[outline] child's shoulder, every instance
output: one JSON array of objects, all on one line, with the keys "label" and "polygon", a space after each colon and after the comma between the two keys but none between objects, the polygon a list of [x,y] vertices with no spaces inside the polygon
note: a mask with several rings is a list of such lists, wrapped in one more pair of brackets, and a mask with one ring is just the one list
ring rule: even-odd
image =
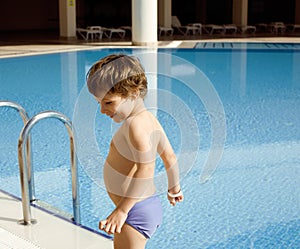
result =
[{"label": "child's shoulder", "polygon": [[147,110],[146,110],[139,113],[138,114],[131,117],[126,121],[128,125],[130,125],[131,128],[143,127],[147,127],[150,125],[154,124],[156,119],[152,113]]}]

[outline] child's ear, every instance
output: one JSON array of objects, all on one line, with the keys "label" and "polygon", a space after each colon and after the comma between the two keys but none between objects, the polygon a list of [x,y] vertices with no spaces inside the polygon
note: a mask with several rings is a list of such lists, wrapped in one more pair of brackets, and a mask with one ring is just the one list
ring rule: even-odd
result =
[{"label": "child's ear", "polygon": [[140,96],[140,92],[138,89],[134,91],[131,95],[132,98],[135,99],[139,97]]}]

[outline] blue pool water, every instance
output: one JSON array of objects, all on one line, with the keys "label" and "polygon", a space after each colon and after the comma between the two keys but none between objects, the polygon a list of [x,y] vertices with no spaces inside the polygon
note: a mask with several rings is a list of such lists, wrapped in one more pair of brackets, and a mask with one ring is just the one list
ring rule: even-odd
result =
[{"label": "blue pool water", "polygon": [[[158,59],[159,68],[164,68],[163,72],[156,75],[149,73],[149,80],[157,84],[158,92],[150,91],[150,102],[178,154],[188,154],[192,158],[199,141],[196,160],[188,160],[180,166],[187,169],[181,181],[186,200],[175,207],[169,206],[164,191],[159,191],[164,210],[163,223],[146,248],[196,249],[201,248],[300,248],[300,66],[300,50],[296,45],[284,44],[266,48],[266,44],[251,44],[247,46],[233,43],[229,46],[216,43],[207,49],[200,42],[195,49],[160,49],[156,51],[167,59],[161,65]],[[17,102],[26,109],[30,117],[44,110],[57,110],[74,120],[74,113],[84,91],[85,73],[96,60],[110,53],[134,53],[139,56],[150,51],[135,49],[103,49],[4,59],[0,59],[0,99]],[[37,198],[47,202],[67,212],[72,213],[68,136],[63,125],[55,120],[43,120],[32,129],[32,150]],[[97,113],[93,112],[94,138],[98,148],[87,148],[84,156],[79,156],[79,175],[82,224],[97,231],[98,221],[108,215],[113,207],[96,172],[101,176],[101,166],[107,151],[112,132],[116,127],[109,119],[100,115],[97,106],[83,98],[83,103],[88,103],[86,111],[96,109]],[[0,115],[0,189],[20,197],[20,188],[17,155],[17,140],[23,125],[18,113],[12,109],[1,107]],[[223,155],[210,179],[204,183],[199,181],[216,135],[226,135]],[[213,132],[213,119],[218,125],[222,120],[222,112],[211,113],[211,105],[225,111],[226,131],[220,134]],[[157,165],[156,175],[164,171],[160,160]],[[99,154],[99,162],[94,160],[93,154]],[[155,58],[146,68],[155,65]],[[185,136],[190,142],[185,146]],[[219,100],[222,105],[213,105]]]}]

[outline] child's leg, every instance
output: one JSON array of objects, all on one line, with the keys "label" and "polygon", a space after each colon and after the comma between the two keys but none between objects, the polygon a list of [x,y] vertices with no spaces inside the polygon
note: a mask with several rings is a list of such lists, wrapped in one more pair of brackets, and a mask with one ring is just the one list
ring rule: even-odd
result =
[{"label": "child's leg", "polygon": [[122,229],[121,233],[115,233],[114,236],[114,249],[144,249],[146,244],[147,240],[144,235],[143,235],[135,229],[129,225],[125,223],[122,228]]}]

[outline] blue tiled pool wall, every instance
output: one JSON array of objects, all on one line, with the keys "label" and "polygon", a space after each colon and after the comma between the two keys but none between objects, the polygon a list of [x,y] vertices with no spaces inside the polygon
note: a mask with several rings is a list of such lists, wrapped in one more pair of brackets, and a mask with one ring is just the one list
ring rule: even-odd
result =
[{"label": "blue tiled pool wall", "polygon": [[[199,185],[199,175],[210,144],[210,128],[205,108],[200,104],[192,106],[197,100],[197,96],[192,97],[182,96],[195,112],[195,117],[200,124],[201,148],[198,162],[182,182],[186,197],[185,202],[175,208],[170,208],[163,195],[161,196],[164,207],[164,223],[149,244],[147,248],[163,248],[167,245],[173,248],[297,248],[299,244],[299,192],[295,187],[299,181],[299,142],[300,136],[299,125],[299,98],[300,94],[299,51],[286,51],[279,54],[274,51],[268,52],[262,51],[263,57],[258,50],[240,53],[227,51],[207,52],[203,50],[176,50],[174,54],[192,62],[204,72],[213,84],[219,94],[225,109],[227,124],[227,138],[223,160],[211,181],[203,185]],[[83,84],[85,70],[81,65],[75,74],[62,74],[62,64],[67,55],[53,54],[46,58],[43,56],[18,58],[1,61],[1,69],[0,80],[10,87],[0,84],[0,97],[18,102],[25,107],[30,116],[47,109],[55,109],[72,117],[73,98],[79,92]],[[37,197],[45,198],[48,202],[71,213],[72,209],[71,202],[69,160],[67,135],[63,127],[54,121],[41,122],[33,131],[33,160],[36,173]],[[1,124],[0,134],[1,159],[1,188],[20,196],[17,159],[15,150],[22,123],[16,112],[5,108],[0,108]],[[113,207],[104,190],[86,177],[84,170],[79,168],[82,218],[84,224],[96,229],[99,217],[106,217]],[[114,51],[111,50],[82,52],[68,55],[77,58],[79,66],[82,58],[88,66],[103,55]],[[182,92],[185,87],[177,82],[171,87],[176,94]],[[172,142],[176,140],[176,124],[175,131],[170,128],[167,132]],[[99,143],[101,147],[107,143],[110,137],[99,136]],[[73,86],[68,84],[70,79],[78,82],[76,93]],[[161,120],[168,118],[163,113],[159,113]],[[96,126],[97,132],[103,132],[101,126]],[[160,77],[162,89],[165,77]],[[57,155],[54,151],[65,151]],[[53,89],[61,89],[60,93]],[[59,76],[54,75],[57,70]]]},{"label": "blue tiled pool wall", "polygon": [[243,49],[260,50],[276,50],[278,53],[278,50],[299,50],[300,48],[300,43],[269,43],[243,42],[237,43],[239,42],[198,42],[195,46],[194,48],[197,49],[234,49],[245,50]]}]

